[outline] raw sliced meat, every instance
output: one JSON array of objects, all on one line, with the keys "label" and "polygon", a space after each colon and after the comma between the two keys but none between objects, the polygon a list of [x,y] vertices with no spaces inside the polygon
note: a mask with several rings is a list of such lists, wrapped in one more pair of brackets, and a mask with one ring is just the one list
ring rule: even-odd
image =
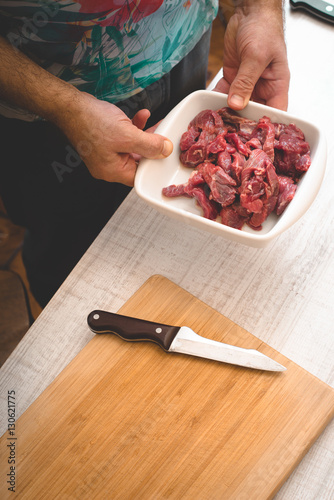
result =
[{"label": "raw sliced meat", "polygon": [[[267,154],[261,150],[254,150],[249,157],[243,170],[241,176],[241,185],[239,189],[240,197],[240,203],[248,212],[258,214],[265,214],[265,218],[260,223],[255,225],[260,225],[270,213],[274,210],[277,200],[279,189],[278,179],[274,168]],[[257,222],[262,218],[256,217]]]},{"label": "raw sliced meat", "polygon": [[196,199],[198,205],[202,208],[203,212],[203,216],[211,220],[216,220],[218,213],[218,208],[217,204],[213,201],[209,199],[205,191],[204,187],[199,186],[195,187],[190,186],[186,186],[185,189],[186,194]]},{"label": "raw sliced meat", "polygon": [[241,230],[245,222],[250,217],[245,217],[239,214],[235,209],[233,205],[229,205],[231,206],[224,207],[220,212],[221,220],[222,224],[226,225],[233,228]]},{"label": "raw sliced meat", "polygon": [[302,131],[294,124],[273,123],[268,117],[264,116],[258,121],[247,119],[225,106],[217,111],[205,110],[199,113],[189,124],[180,141],[180,160],[183,165],[194,169],[186,183],[163,188],[162,193],[168,197],[185,196],[195,198],[198,205],[202,208],[204,217],[218,221],[218,214],[222,223],[241,230],[245,223],[255,230],[260,230],[264,221],[272,213],[281,215],[295,195],[297,184],[302,174],[308,170],[311,164],[310,148]]},{"label": "raw sliced meat", "polygon": [[222,131],[224,127],[224,124],[222,119],[218,112],[211,110],[205,110],[197,114],[194,119],[189,124],[188,128],[193,127],[196,129],[203,130],[207,131],[210,134],[214,134],[216,135]]},{"label": "raw sliced meat", "polygon": [[281,215],[287,206],[291,201],[294,197],[297,186],[290,177],[282,176],[278,176],[279,186],[279,191],[277,203],[276,208],[276,214]]},{"label": "raw sliced meat", "polygon": [[229,133],[226,135],[226,139],[230,144],[234,146],[236,150],[245,156],[249,154],[249,150],[248,149],[241,139],[238,134],[234,132],[235,133]]},{"label": "raw sliced meat", "polygon": [[254,129],[251,135],[251,139],[258,139],[262,145],[263,150],[268,156],[271,162],[273,162],[275,154],[274,150],[275,134],[275,128],[273,124],[268,117],[264,117],[260,119],[257,125]]},{"label": "raw sliced meat", "polygon": [[203,175],[205,181],[210,189],[210,193],[209,198],[219,203],[222,207],[230,205],[235,199],[237,192],[236,187],[236,183],[222,168],[211,163],[204,163],[201,167],[201,171]]},{"label": "raw sliced meat", "polygon": [[180,143],[180,147],[181,151],[187,151],[195,142],[198,138],[200,134],[199,130],[193,127],[191,127],[185,132],[184,132],[181,138]]},{"label": "raw sliced meat", "polygon": [[163,188],[162,190],[162,194],[167,197],[172,197],[187,196],[191,197],[185,193],[185,184],[174,185],[174,184]]}]

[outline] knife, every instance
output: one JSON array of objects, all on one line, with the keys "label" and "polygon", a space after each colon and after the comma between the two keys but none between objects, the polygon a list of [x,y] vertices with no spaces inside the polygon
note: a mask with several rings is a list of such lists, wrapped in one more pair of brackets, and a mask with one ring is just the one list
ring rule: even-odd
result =
[{"label": "knife", "polygon": [[277,362],[254,349],[246,349],[208,339],[197,334],[190,328],[185,326],[180,327],[163,324],[103,311],[95,310],[88,315],[87,319],[88,325],[93,332],[97,334],[115,334],[124,340],[129,341],[150,341],[156,343],[163,349],[168,352],[176,352],[232,364],[250,368],[271,371],[283,371],[287,369]]},{"label": "knife", "polygon": [[290,4],[293,9],[302,9],[313,15],[317,16],[317,17],[330,22],[330,23],[334,23],[334,0],[290,0]]}]

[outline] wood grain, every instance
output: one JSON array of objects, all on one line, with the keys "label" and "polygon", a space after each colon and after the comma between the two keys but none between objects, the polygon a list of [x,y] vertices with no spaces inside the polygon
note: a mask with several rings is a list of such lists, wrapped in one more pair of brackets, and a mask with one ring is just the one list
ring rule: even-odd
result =
[{"label": "wood grain", "polygon": [[[272,497],[334,415],[334,390],[216,311],[164,277],[156,275],[150,278],[125,304],[118,312],[144,319],[180,325],[185,324],[205,336],[244,347],[256,348],[289,368],[283,373],[261,372],[184,355],[166,354],[156,345],[145,343],[127,343],[112,335],[95,336],[18,420],[19,452],[18,475],[19,497],[26,499],[46,498],[181,499],[266,499]],[[14,498],[2,480],[0,492],[1,498]],[[6,433],[0,441],[0,450],[5,450]],[[6,456],[2,456],[1,470],[6,471]]]}]

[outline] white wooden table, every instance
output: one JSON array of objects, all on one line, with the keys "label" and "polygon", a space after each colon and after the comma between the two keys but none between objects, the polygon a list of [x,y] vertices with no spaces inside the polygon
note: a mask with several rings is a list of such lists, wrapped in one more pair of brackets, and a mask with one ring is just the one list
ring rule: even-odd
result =
[{"label": "white wooden table", "polygon": [[[334,141],[334,27],[304,13],[292,13],[286,5],[287,44],[292,76],[289,109],[291,113],[315,122],[323,127],[328,139],[328,159],[326,175],[319,195],[305,216],[294,226],[265,249],[253,249],[199,231],[161,215],[141,201],[133,191],[106,226],[4,365],[0,372],[1,396],[0,429],[1,434],[7,429],[7,390],[15,390],[17,416],[21,415],[93,336],[86,324],[87,313],[96,308],[117,311],[132,294],[153,274],[162,274],[252,333],[329,385],[334,385]],[[326,429],[276,496],[278,500],[334,499],[334,421]]]}]

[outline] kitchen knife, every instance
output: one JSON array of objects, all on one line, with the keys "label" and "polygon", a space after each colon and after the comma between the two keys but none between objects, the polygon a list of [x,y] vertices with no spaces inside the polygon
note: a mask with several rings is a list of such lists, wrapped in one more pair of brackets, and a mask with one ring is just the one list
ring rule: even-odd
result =
[{"label": "kitchen knife", "polygon": [[180,327],[167,325],[98,310],[90,312],[87,319],[88,325],[93,332],[97,334],[107,334],[112,333],[127,341],[149,341],[157,343],[161,348],[168,352],[176,352],[232,364],[250,368],[271,371],[283,371],[287,369],[277,362],[254,349],[246,349],[215,341],[208,339],[197,334],[191,329],[185,326]]},{"label": "kitchen knife", "polygon": [[334,0],[290,0],[290,4],[293,9],[302,9],[318,17],[331,23],[334,23]]}]

